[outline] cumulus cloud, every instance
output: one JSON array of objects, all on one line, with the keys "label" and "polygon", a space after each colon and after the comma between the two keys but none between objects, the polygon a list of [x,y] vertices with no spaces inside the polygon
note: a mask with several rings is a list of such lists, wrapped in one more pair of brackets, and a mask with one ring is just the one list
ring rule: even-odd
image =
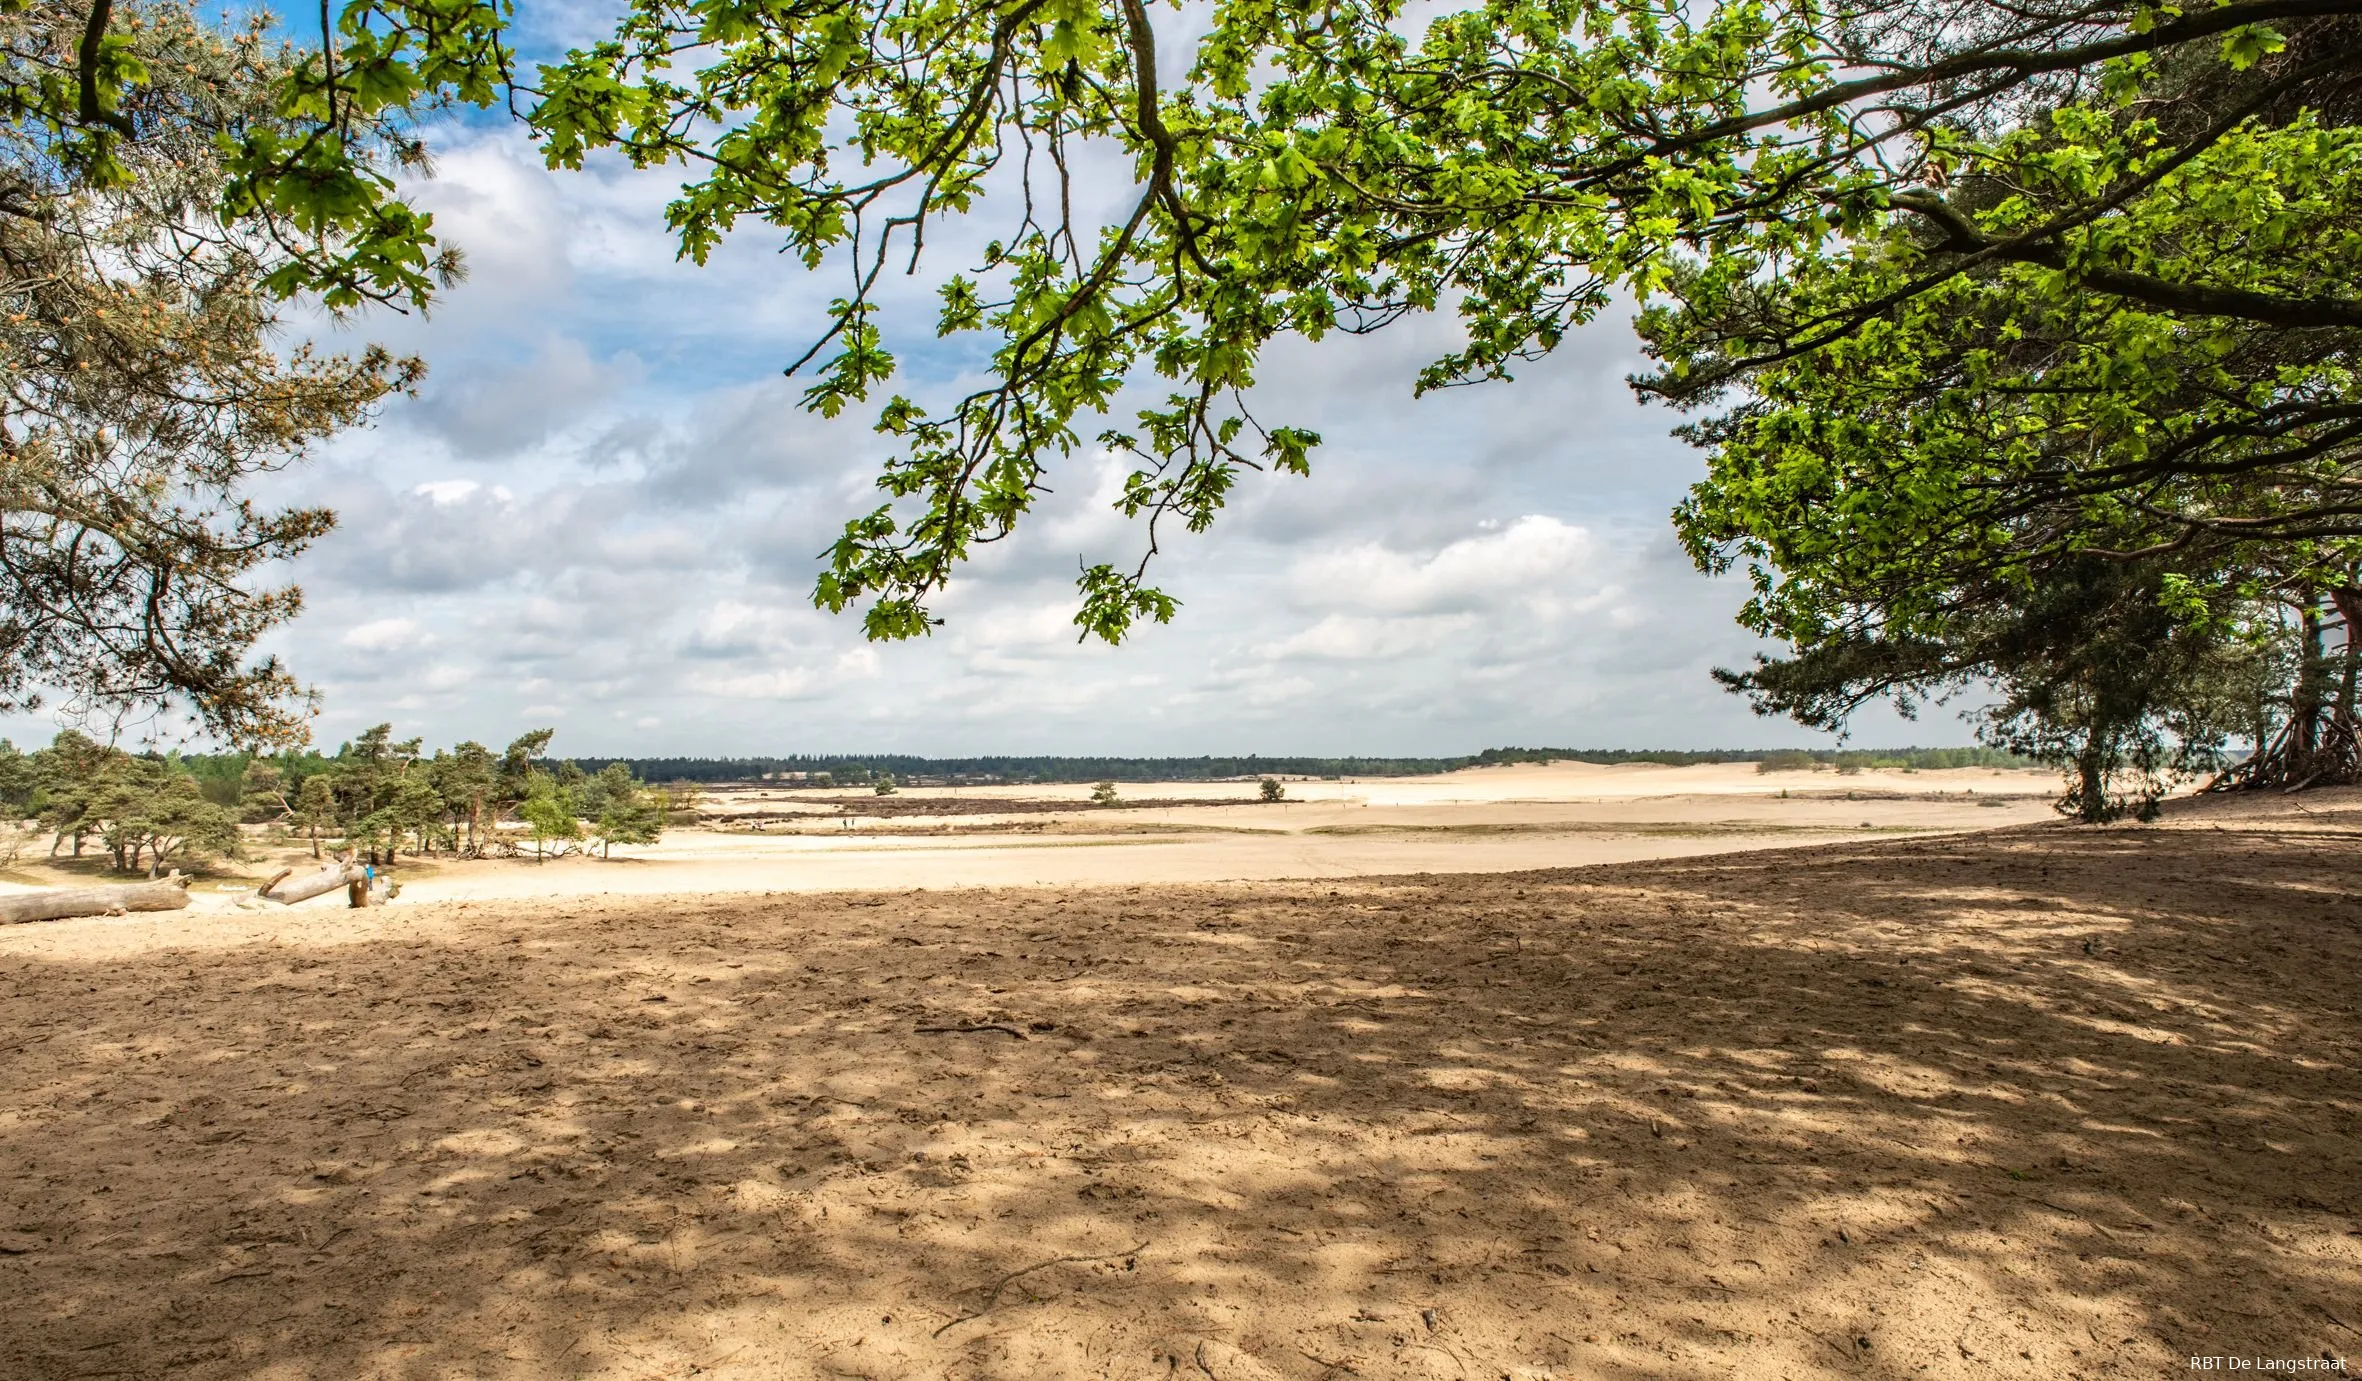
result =
[{"label": "cumulus cloud", "polygon": [[430,640],[430,636],[420,624],[410,618],[384,618],[361,624],[344,633],[339,640],[344,646],[370,651],[384,651],[416,647]]},{"label": "cumulus cloud", "polygon": [[1468,631],[1476,622],[1473,614],[1403,618],[1380,618],[1365,616],[1332,614],[1277,641],[1262,645],[1262,654],[1276,660],[1303,658],[1354,660],[1379,660],[1414,656],[1433,649],[1443,640]]},{"label": "cumulus cloud", "polygon": [[695,693],[735,699],[780,700],[802,698],[814,688],[815,678],[809,671],[796,668],[744,673],[710,680],[693,680],[685,687]]},{"label": "cumulus cloud", "polygon": [[[336,508],[342,525],[284,573],[307,590],[307,613],[272,646],[325,694],[325,743],[392,716],[400,733],[501,744],[531,724],[557,724],[560,750],[579,753],[970,752],[1457,752],[1503,743],[1694,746],[1805,741],[1800,731],[1758,720],[1710,682],[1712,665],[1743,663],[1754,644],[1728,621],[1744,592],[1691,571],[1664,520],[1699,465],[1620,384],[1637,359],[1628,325],[1599,322],[1514,383],[1411,397],[1417,367],[1452,347],[1455,322],[1418,318],[1375,338],[1280,344],[1263,363],[1257,414],[1324,433],[1310,480],[1250,475],[1210,534],[1167,534],[1153,576],[1183,602],[1175,624],[1141,629],[1121,649],[1076,641],[1073,579],[1081,562],[1137,560],[1143,533],[1110,510],[1128,463],[1100,452],[1050,458],[1049,490],[1019,535],[981,549],[938,605],[947,626],[906,644],[867,644],[856,620],[813,610],[810,584],[843,521],[883,502],[873,483],[887,444],[858,412],[827,422],[800,410],[801,381],[779,377],[843,284],[783,260],[752,230],[700,268],[678,264],[661,216],[678,176],[598,162],[581,175],[551,175],[511,132],[454,135],[424,196],[475,271],[434,315],[320,328],[341,349],[367,333],[428,358],[429,385],[265,495]],[[919,332],[904,340],[907,387],[930,397],[973,381],[974,359]],[[896,312],[925,302],[925,276],[895,280]],[[940,267],[959,261],[959,237],[929,237]],[[1124,426],[1139,387],[1103,425]]]},{"label": "cumulus cloud", "polygon": [[1290,584],[1297,598],[1308,605],[1344,607],[1392,613],[1423,614],[1500,610],[1542,596],[1558,596],[1583,577],[1586,560],[1595,554],[1587,531],[1548,515],[1527,514],[1496,530],[1461,538],[1424,557],[1367,542],[1320,552],[1298,561],[1290,572]]},{"label": "cumulus cloud", "polygon": [[627,351],[603,358],[595,357],[580,340],[552,335],[539,342],[529,355],[510,364],[458,373],[432,374],[410,416],[415,424],[447,441],[455,453],[471,459],[505,455],[544,441],[595,416],[603,403],[638,384],[646,372],[637,356]]}]

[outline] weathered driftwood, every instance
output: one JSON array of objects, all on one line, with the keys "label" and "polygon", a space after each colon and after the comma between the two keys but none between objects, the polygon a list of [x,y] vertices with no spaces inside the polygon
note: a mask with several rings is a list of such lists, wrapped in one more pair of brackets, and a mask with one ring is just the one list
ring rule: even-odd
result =
[{"label": "weathered driftwood", "polygon": [[366,880],[367,872],[360,864],[338,863],[316,872],[280,881],[260,895],[266,900],[286,904],[293,904],[341,888],[349,888]]},{"label": "weathered driftwood", "polygon": [[143,912],[181,909],[189,905],[188,880],[176,871],[165,878],[143,883],[77,888],[60,888],[0,897],[0,923],[33,922],[123,912]]}]

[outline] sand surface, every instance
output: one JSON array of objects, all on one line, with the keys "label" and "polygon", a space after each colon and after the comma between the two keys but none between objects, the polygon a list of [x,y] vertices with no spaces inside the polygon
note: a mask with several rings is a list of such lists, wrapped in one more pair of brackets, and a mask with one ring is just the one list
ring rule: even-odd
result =
[{"label": "sand surface", "polygon": [[473,902],[92,919],[0,931],[0,1375],[28,1378],[1021,1378],[2164,1377],[2196,1355],[2293,1360],[2362,1351],[2362,792],[2184,806],[2161,829],[2036,826],[1550,871],[1321,881]]},{"label": "sand surface", "polygon": [[[2056,774],[2020,771],[1758,773],[1749,763],[1679,768],[1564,764],[1361,781],[1287,781],[1287,802],[1257,803],[1254,782],[1123,784],[1124,805],[1092,808],[1089,785],[912,789],[882,800],[867,790],[735,790],[706,795],[707,827],[671,829],[655,847],[620,849],[609,860],[576,855],[544,863],[401,859],[399,905],[507,898],[983,886],[1098,886],[1517,870],[1700,855],[1875,835],[1976,829],[2050,819]],[[257,847],[248,860],[196,885],[200,907],[226,906],[280,866],[311,867],[305,849]],[[338,908],[340,894],[306,903],[307,911]]]}]

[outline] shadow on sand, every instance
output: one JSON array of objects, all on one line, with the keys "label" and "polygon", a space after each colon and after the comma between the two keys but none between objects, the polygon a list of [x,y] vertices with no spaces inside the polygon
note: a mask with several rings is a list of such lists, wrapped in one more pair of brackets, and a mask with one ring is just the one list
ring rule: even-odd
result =
[{"label": "shadow on sand", "polygon": [[0,1372],[10,1377],[1144,1377],[2161,1376],[2200,1354],[2300,1359],[2362,1350],[2362,1078],[2357,1076],[2362,860],[2349,842],[2209,831],[2037,829],[1549,873],[1220,887],[682,899],[385,910],[359,935],[213,945],[169,932],[127,956],[0,955]]}]

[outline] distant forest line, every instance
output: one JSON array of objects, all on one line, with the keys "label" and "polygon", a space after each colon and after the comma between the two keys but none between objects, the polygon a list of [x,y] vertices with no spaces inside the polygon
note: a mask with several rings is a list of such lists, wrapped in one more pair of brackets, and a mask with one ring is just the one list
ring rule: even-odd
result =
[{"label": "distant forest line", "polygon": [[824,773],[833,785],[861,785],[884,773],[905,786],[949,784],[1193,781],[1280,777],[1323,778],[1425,775],[1477,767],[1563,762],[1678,765],[1754,763],[1766,770],[1853,769],[1880,768],[1922,770],[1969,767],[2024,768],[2039,765],[2031,759],[1988,747],[1854,749],[1610,750],[1509,747],[1456,757],[1270,757],[1258,756],[1130,757],[993,755],[950,759],[898,754],[804,754],[776,757],[575,757],[586,773],[620,762],[640,781],[712,784],[774,780],[800,781]]}]

